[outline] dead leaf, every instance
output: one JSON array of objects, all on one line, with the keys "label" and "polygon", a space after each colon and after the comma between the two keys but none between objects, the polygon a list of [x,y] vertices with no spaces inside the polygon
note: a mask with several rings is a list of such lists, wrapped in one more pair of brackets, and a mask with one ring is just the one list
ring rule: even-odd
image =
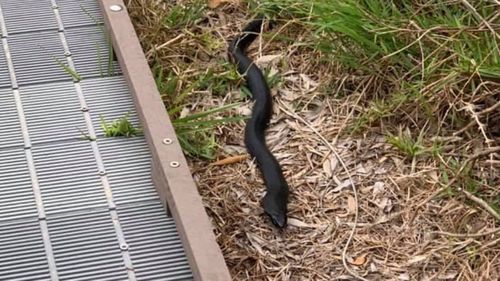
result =
[{"label": "dead leaf", "polygon": [[274,61],[275,61],[282,58],[282,55],[263,55],[265,56],[258,57],[255,61],[256,64],[262,67],[265,67]]},{"label": "dead leaf", "polygon": [[252,112],[252,111],[249,105],[244,105],[237,108],[237,113],[241,115],[248,116],[250,116]]},{"label": "dead leaf", "polygon": [[323,163],[323,170],[327,177],[328,178],[330,178],[332,175],[332,170],[331,163],[327,158]]},{"label": "dead leaf", "polygon": [[410,277],[408,273],[403,273],[399,275],[398,279],[403,281],[407,281],[410,280]]},{"label": "dead leaf", "polygon": [[191,110],[187,107],[184,107],[181,111],[179,117],[179,118],[183,118],[189,115],[190,111]]},{"label": "dead leaf", "polygon": [[290,217],[287,221],[287,224],[293,226],[301,228],[302,227],[306,227],[304,228],[311,227],[315,227],[308,224],[297,219],[291,218]]},{"label": "dead leaf", "polygon": [[248,158],[248,155],[246,154],[242,155],[237,155],[228,157],[217,161],[212,163],[212,165],[220,166],[223,165],[228,165],[236,163],[244,160]]},{"label": "dead leaf", "polygon": [[336,156],[332,155],[330,157],[330,162],[332,174],[335,171],[339,162]]},{"label": "dead leaf", "polygon": [[222,148],[223,152],[227,155],[244,154],[246,153],[246,149],[244,146],[232,145],[224,145]]},{"label": "dead leaf", "polygon": [[408,261],[409,266],[410,265],[413,264],[418,263],[427,259],[427,256],[423,255],[418,255],[413,257]]},{"label": "dead leaf", "polygon": [[357,266],[361,266],[365,264],[367,262],[367,258],[366,258],[368,254],[369,253],[365,253],[357,257],[352,261],[350,263]]},{"label": "dead leaf", "polygon": [[458,272],[456,271],[451,271],[449,272],[440,274],[438,277],[439,280],[455,280],[457,275],[458,275]]},{"label": "dead leaf", "polygon": [[355,198],[353,196],[349,195],[348,198],[347,202],[348,206],[348,209],[350,213],[355,213],[357,206],[355,200]]},{"label": "dead leaf", "polygon": [[338,192],[345,188],[350,187],[352,184],[352,182],[348,179],[344,181],[339,185],[332,190],[334,192]]},{"label": "dead leaf", "polygon": [[368,172],[365,167],[361,164],[360,164],[358,165],[357,165],[356,169],[356,173],[361,174],[367,174]]},{"label": "dead leaf", "polygon": [[373,186],[373,195],[376,196],[381,194],[384,193],[385,189],[384,187],[384,183],[382,182],[375,182],[375,184]]}]

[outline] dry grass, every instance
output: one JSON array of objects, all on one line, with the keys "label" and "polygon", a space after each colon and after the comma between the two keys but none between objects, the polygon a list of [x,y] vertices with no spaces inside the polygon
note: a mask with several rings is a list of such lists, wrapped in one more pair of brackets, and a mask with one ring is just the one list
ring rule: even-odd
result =
[{"label": "dry grass", "polygon": [[[462,105],[468,123],[458,128],[448,128],[444,124],[434,140],[420,123],[422,117],[411,115],[412,111],[406,111],[407,120],[417,120],[414,127],[391,118],[377,120],[357,133],[351,134],[353,125],[370,110],[368,100],[383,90],[387,82],[379,76],[356,71],[347,72],[338,65],[321,63],[321,53],[288,44],[275,37],[293,34],[299,41],[308,35],[292,23],[279,25],[275,33],[262,39],[251,51],[258,64],[272,73],[279,73],[279,82],[272,88],[275,99],[275,114],[268,132],[268,143],[282,165],[292,191],[289,207],[289,228],[283,233],[276,232],[263,213],[259,203],[265,191],[258,170],[250,158],[235,157],[220,165],[209,165],[213,160],[191,159],[191,167],[216,232],[218,241],[235,280],[352,280],[342,261],[343,251],[352,229],[356,230],[346,254],[348,268],[369,280],[500,280],[500,221],[497,217],[500,204],[499,141],[492,132],[499,129],[499,81],[488,80],[482,101],[490,101],[480,110],[465,105],[474,103],[456,94],[453,105]],[[238,90],[241,81],[230,65],[226,64],[226,41],[238,32],[250,16],[244,5],[228,4],[215,10],[200,8],[191,1],[162,1],[130,0],[128,4],[139,36],[153,69],[161,69],[166,84],[177,76],[174,84],[161,91],[168,106],[182,109],[171,114],[175,117],[236,102],[242,102],[239,108],[223,114],[248,114],[250,105]],[[214,129],[216,142],[216,158],[221,159],[246,153],[243,143],[243,121],[218,126]],[[172,21],[172,10],[183,4],[191,10],[192,19]],[[344,169],[330,146],[338,153],[349,171]],[[348,171],[358,191],[355,195]],[[356,210],[359,214],[358,223],[354,224]]]}]

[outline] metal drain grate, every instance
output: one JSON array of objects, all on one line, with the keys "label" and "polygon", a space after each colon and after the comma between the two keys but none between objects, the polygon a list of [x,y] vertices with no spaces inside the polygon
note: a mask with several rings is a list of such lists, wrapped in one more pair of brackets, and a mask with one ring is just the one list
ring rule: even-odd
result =
[{"label": "metal drain grate", "polygon": [[5,89],[0,89],[0,119],[2,123],[0,127],[0,149],[11,146],[20,145],[22,146],[23,142],[20,125],[17,113],[14,96],[11,90]]},{"label": "metal drain grate", "polygon": [[127,280],[127,275],[120,251],[120,245],[117,240],[111,217],[106,209],[87,212],[66,214],[63,216],[49,216],[47,222],[59,277],[62,280]]},{"label": "metal drain grate", "polygon": [[121,76],[115,76],[113,77],[109,77],[93,79],[86,79],[81,82],[82,89],[85,94],[86,102],[89,108],[92,108],[90,114],[97,136],[103,136],[104,133],[100,125],[100,117],[102,116],[106,123],[127,116],[128,113],[128,119],[134,126],[139,127],[139,120],[135,111],[133,101],[126,84],[125,79]]},{"label": "metal drain grate", "polygon": [[96,0],[66,0],[62,1],[57,1],[61,18],[65,28],[67,29],[73,27],[92,25],[103,22],[102,14],[101,14],[99,6]]},{"label": "metal drain grate", "polygon": [[151,158],[145,140],[142,138],[124,139],[104,139],[98,141],[102,158],[113,194],[115,203],[119,205],[129,203],[133,203],[142,201],[159,200],[158,195],[154,189],[151,177]]},{"label": "metal drain grate", "polygon": [[24,148],[20,147],[21,148],[3,149],[0,150],[0,223],[8,221],[37,217],[37,210],[32,192],[32,186],[25,155]]},{"label": "metal drain grate", "polygon": [[72,82],[60,82],[56,83],[49,83],[20,87],[20,92],[22,103],[31,140],[33,144],[45,142],[50,142],[81,139],[85,137],[86,129],[86,125],[84,117],[80,111],[81,107],[74,86]]},{"label": "metal drain grate", "polygon": [[96,0],[0,0],[0,27],[2,31],[0,60],[0,186],[0,280],[69,280],[73,281],[158,280],[193,280],[192,273],[173,219],[167,216],[151,180],[151,155],[143,136],[128,138],[105,138],[99,123],[101,114],[109,123],[130,113],[129,120],[136,126],[140,125],[129,90],[117,63],[109,60],[108,36],[103,32],[102,19]]},{"label": "metal drain grate", "polygon": [[57,30],[48,30],[50,31],[33,32],[9,35],[8,42],[17,80],[20,85],[47,83],[64,80],[71,82],[72,78],[58,62],[65,62],[64,50],[61,44]]},{"label": "metal drain grate", "polygon": [[2,0],[1,3],[6,26],[10,35],[22,32],[38,31],[52,29],[57,31],[57,22],[53,15],[50,0]]},{"label": "metal drain grate", "polygon": [[100,25],[94,25],[87,27],[70,28],[65,31],[66,39],[75,64],[76,71],[82,78],[103,77],[121,74],[117,61],[110,60],[110,41],[104,31],[104,27]]},{"label": "metal drain grate", "polygon": [[50,280],[49,268],[45,253],[43,240],[38,221],[33,219],[26,221],[18,221],[7,223],[0,223],[0,243],[2,247],[0,251],[0,273],[2,280],[32,280],[43,281]]}]

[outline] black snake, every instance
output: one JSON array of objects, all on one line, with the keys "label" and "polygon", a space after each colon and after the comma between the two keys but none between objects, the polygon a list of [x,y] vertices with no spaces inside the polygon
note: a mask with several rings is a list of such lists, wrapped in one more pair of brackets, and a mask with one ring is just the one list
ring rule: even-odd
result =
[{"label": "black snake", "polygon": [[245,144],[251,156],[255,158],[262,175],[267,188],[266,193],[263,199],[263,207],[265,212],[271,219],[273,224],[279,228],[286,228],[287,220],[287,206],[289,190],[288,185],[283,175],[281,167],[266,145],[265,138],[265,130],[267,129],[272,113],[272,97],[270,93],[269,87],[260,69],[247,56],[245,52],[247,48],[255,39],[259,35],[263,21],[262,17],[251,21],[243,30],[243,32],[232,41],[229,46],[229,51],[230,57],[236,64],[239,73],[245,77],[247,85],[255,102],[252,111],[251,117],[247,122],[245,129]]}]

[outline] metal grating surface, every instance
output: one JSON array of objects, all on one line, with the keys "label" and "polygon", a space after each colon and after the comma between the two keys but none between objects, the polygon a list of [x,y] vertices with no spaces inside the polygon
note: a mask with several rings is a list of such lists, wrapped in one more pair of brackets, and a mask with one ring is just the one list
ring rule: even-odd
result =
[{"label": "metal grating surface", "polygon": [[100,151],[113,194],[114,200],[116,204],[122,204],[140,201],[160,200],[154,188],[151,177],[151,157],[145,140],[141,138],[126,139],[120,138],[98,140]]},{"label": "metal grating surface", "polygon": [[97,1],[93,0],[60,0],[57,1],[59,8],[60,14],[63,22],[66,29],[68,28],[89,25],[94,25],[97,23],[103,23],[103,18],[98,5]]},{"label": "metal grating surface", "polygon": [[48,214],[75,211],[84,209],[101,208],[107,208],[106,198],[99,177],[98,172],[90,142],[86,141],[77,141],[75,142],[61,142],[52,144],[36,146],[32,147],[34,161],[37,168],[38,179],[46,213]]},{"label": "metal grating surface", "polygon": [[43,244],[41,231],[37,220],[33,219],[32,220],[20,221],[5,223],[0,222],[0,245],[2,245],[0,252],[0,279],[8,281],[34,281],[46,281],[50,280],[49,271]]},{"label": "metal grating surface", "polygon": [[5,55],[3,51],[3,48],[0,48],[0,88],[7,87],[11,87],[10,76],[9,78],[9,73],[5,59]]},{"label": "metal grating surface", "polygon": [[37,83],[48,83],[63,80],[72,81],[72,76],[63,70],[65,69],[57,62],[65,64],[66,60],[63,48],[61,44],[57,30],[52,31],[48,31],[24,33],[20,34],[9,35],[8,42],[10,49],[18,83],[22,85]]},{"label": "metal grating surface", "polygon": [[22,138],[22,133],[20,125],[18,118],[18,115],[15,103],[15,99],[12,90],[8,89],[0,89],[0,119],[1,123],[0,128],[0,149],[11,146],[22,146],[23,139]]},{"label": "metal grating surface", "polygon": [[[153,185],[151,177],[151,156],[144,137],[124,138],[105,138],[99,123],[100,114],[109,122],[130,113],[129,119],[135,126],[139,125],[131,95],[117,63],[113,62],[113,70],[108,73],[109,44],[101,25],[102,19],[96,0],[0,0],[0,30],[4,36],[0,53],[0,176],[0,274],[0,280],[79,281],[192,280],[192,274],[173,220],[167,216]],[[83,80],[74,82],[71,72],[77,73]],[[97,140],[84,139],[87,136],[96,136]]]},{"label": "metal grating surface", "polygon": [[51,235],[51,240],[60,280],[69,280],[73,281],[86,280],[126,280],[127,277],[121,254],[120,246],[116,238],[112,220],[107,209],[103,209],[90,212],[73,213],[62,216],[49,216],[47,219],[48,228]]},{"label": "metal grating surface", "polygon": [[44,142],[67,140],[71,139],[75,140],[84,138],[86,134],[86,125],[85,121],[73,82],[60,82],[58,83],[47,83],[45,84],[20,87],[21,97],[25,114],[31,141],[34,144]]},{"label": "metal grating surface", "polygon": [[23,32],[38,31],[52,29],[57,31],[57,23],[53,15],[50,0],[2,0],[1,3],[6,24],[9,34],[13,34]]},{"label": "metal grating surface", "polygon": [[110,49],[110,42],[107,37],[102,26],[95,25],[93,26],[67,29],[65,33],[68,44],[71,51],[76,70],[80,76],[84,78],[103,77],[120,74],[120,69],[117,62],[109,59]]},{"label": "metal grating surface", "polygon": [[139,121],[134,106],[133,100],[125,81],[122,76],[94,79],[89,79],[82,81],[82,89],[88,106],[91,110],[90,113],[96,134],[103,137],[104,133],[100,125],[100,116],[102,116],[106,122],[110,123],[114,120],[121,118],[128,115],[128,120],[136,127],[140,126]]},{"label": "metal grating surface", "polygon": [[125,208],[118,207],[118,212],[124,233],[125,237],[129,244],[132,259],[136,268],[136,275],[139,280],[192,280],[191,272],[172,218],[165,219],[165,212],[159,200],[150,202],[151,203],[132,206]]},{"label": "metal grating surface", "polygon": [[25,155],[25,151],[23,147],[19,148],[0,150],[0,224],[3,222],[26,218],[32,218],[37,217],[37,210],[33,196],[31,183]]}]

